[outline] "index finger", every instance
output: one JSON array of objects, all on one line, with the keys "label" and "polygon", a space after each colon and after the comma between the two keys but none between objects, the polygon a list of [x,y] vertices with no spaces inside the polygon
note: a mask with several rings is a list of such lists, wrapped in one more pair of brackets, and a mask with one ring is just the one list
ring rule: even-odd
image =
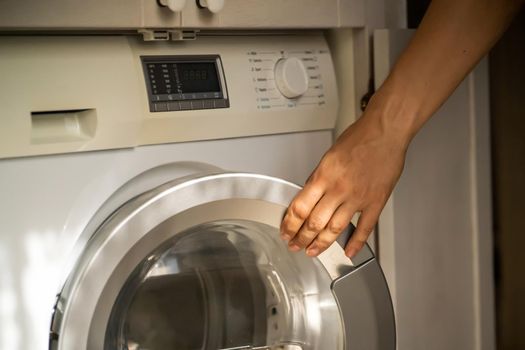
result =
[{"label": "index finger", "polygon": [[290,240],[295,236],[314,207],[324,194],[324,190],[321,186],[311,183],[307,183],[303,189],[299,192],[289,205],[285,216],[281,224],[281,237],[285,240]]}]

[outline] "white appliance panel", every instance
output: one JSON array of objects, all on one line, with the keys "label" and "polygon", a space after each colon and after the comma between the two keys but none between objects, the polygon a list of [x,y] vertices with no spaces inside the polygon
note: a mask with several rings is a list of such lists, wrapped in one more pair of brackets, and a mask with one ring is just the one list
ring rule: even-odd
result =
[{"label": "white appliance panel", "polygon": [[279,177],[302,184],[332,141],[331,131],[279,135],[140,147],[133,149],[93,152],[3,160],[0,161],[0,192],[2,196],[0,203],[0,221],[2,225],[2,234],[0,242],[1,281],[0,296],[0,349],[41,350],[47,349],[52,310],[56,296],[83,244],[80,235],[86,224],[107,198],[119,187],[138,174],[155,166],[178,161],[204,162],[228,169],[255,172]]},{"label": "white appliance panel", "polygon": [[[0,103],[3,107],[0,134],[0,158],[132,147],[140,145],[215,139],[294,132],[333,129],[338,111],[336,79],[328,46],[322,32],[292,36],[239,36],[207,37],[191,42],[144,42],[138,37],[108,36],[4,37],[0,38],[0,74],[3,78],[0,87]],[[156,103],[161,111],[151,111],[141,57],[178,57],[212,55],[219,57],[229,108],[184,110],[183,104],[198,103],[202,105],[202,101],[181,101],[178,110],[170,110],[168,103]],[[301,58],[308,81],[308,87],[305,93],[293,99],[285,98],[276,85],[274,67],[280,59]]]}]

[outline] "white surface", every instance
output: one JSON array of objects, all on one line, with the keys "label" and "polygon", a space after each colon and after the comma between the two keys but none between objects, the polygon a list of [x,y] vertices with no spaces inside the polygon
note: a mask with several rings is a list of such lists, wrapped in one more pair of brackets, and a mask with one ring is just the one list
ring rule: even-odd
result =
[{"label": "white surface", "polygon": [[[397,319],[398,347],[404,350],[476,349],[491,350],[495,348],[492,251],[492,228],[490,188],[489,129],[486,62],[483,62],[457,89],[451,97],[413,140],[407,155],[404,172],[381,216],[379,224],[379,258],[391,290]],[[411,37],[412,31],[376,31],[375,46],[376,87],[380,85],[394,61]]]},{"label": "white surface", "polygon": [[207,8],[210,12],[214,13],[218,13],[223,9],[225,4],[225,0],[199,0],[200,5]]},{"label": "white surface", "polygon": [[[117,36],[101,37],[30,37],[2,38],[0,68],[2,79],[0,99],[3,110],[0,120],[0,157],[65,152],[76,153],[18,158],[0,159],[0,220],[2,227],[0,243],[0,349],[29,350],[47,350],[51,312],[55,297],[79,248],[79,235],[93,214],[118,187],[136,175],[152,167],[175,161],[201,161],[232,170],[262,173],[302,183],[331,144],[338,103],[334,72],[329,51],[323,36],[318,34],[288,37],[246,37],[204,38],[188,43],[149,43]],[[232,108],[219,110],[149,113],[139,55],[206,54],[221,54]],[[308,59],[322,93],[313,94],[288,105],[268,103],[268,89],[262,92],[258,77],[271,84],[274,63],[283,56]],[[62,142],[60,130],[46,123],[36,122],[46,127],[34,136],[31,112],[87,109],[90,120],[85,125],[87,140]],[[64,122],[84,116],[64,116]],[[249,137],[244,136],[277,133],[281,135]],[[171,144],[149,146],[136,146],[159,143]],[[113,150],[87,151],[108,148]],[[210,141],[187,142],[202,139]]]},{"label": "white surface", "polygon": [[161,4],[168,7],[171,11],[175,12],[179,12],[183,10],[186,4],[186,0],[160,0],[160,4]]},{"label": "white surface", "polygon": [[[0,37],[0,75],[2,79],[0,86],[0,104],[2,108],[0,135],[0,158],[41,154],[87,151],[101,149],[131,147],[135,145],[223,138],[302,131],[329,129],[334,128],[338,107],[338,98],[335,77],[330,52],[322,33],[307,33],[293,36],[240,36],[208,37],[189,42],[146,43],[137,37],[111,36]],[[230,102],[230,108],[150,113],[140,56],[161,55],[201,55],[220,54]],[[302,59],[309,70],[308,92],[291,102],[278,92],[275,84],[274,65],[282,57]],[[91,111],[82,115],[78,124],[88,132],[74,133],[59,123],[37,122],[42,116],[31,112],[85,110]],[[63,118],[64,122],[75,120],[72,116]]]},{"label": "white surface", "polygon": [[[0,218],[2,229],[0,244],[0,349],[29,350],[47,350],[51,314],[56,295],[82,245],[79,236],[92,215],[117,188],[138,174],[153,167],[175,161],[201,161],[231,170],[263,173],[302,184],[332,142],[332,133],[338,106],[335,77],[328,48],[323,36],[318,33],[289,37],[222,37],[204,38],[188,43],[145,43],[136,38],[118,37],[3,37],[0,46],[0,71],[2,78],[0,101],[2,105],[0,136]],[[211,54],[221,54],[231,107],[227,109],[156,113],[149,112],[140,55]],[[316,72],[314,79],[323,93],[306,97],[314,102],[300,100],[288,105],[275,104],[269,100],[275,62],[283,56],[306,59]],[[58,117],[62,122],[57,123],[30,112],[61,111],[45,118]],[[71,134],[70,124],[86,130]],[[250,137],[246,136],[277,133],[281,135]],[[67,154],[41,156],[41,154],[58,152]],[[22,155],[29,157],[4,159]],[[210,141],[187,142],[205,139]],[[97,149],[113,149],[92,152]]]},{"label": "white surface", "polygon": [[364,14],[366,27],[370,30],[370,34],[372,34],[373,30],[386,28],[391,29],[401,29],[407,27],[407,7],[406,0],[366,0],[364,7]]},{"label": "white surface", "polygon": [[303,182],[317,164],[324,151],[331,145],[332,137],[329,131],[281,135],[152,146],[147,146],[131,149],[0,160],[0,220],[2,227],[0,244],[0,349],[21,350],[47,350],[51,312],[55,297],[70,265],[74,247],[83,228],[91,217],[114,190],[133,177],[147,169],[173,161],[202,161],[231,170],[255,172],[279,177],[299,183]]},{"label": "white surface", "polygon": [[[303,35],[287,36],[233,36],[200,38],[195,41],[182,43],[160,43],[149,45],[137,40],[130,41],[138,66],[140,63],[138,57],[142,55],[199,54],[215,53],[221,55],[230,102],[230,107],[211,111],[193,111],[150,113],[146,106],[145,94],[141,95],[143,113],[146,117],[138,140],[139,144],[206,139],[252,135],[326,129],[334,128],[338,107],[338,98],[335,74],[329,49],[323,34],[319,32],[310,32]],[[300,58],[310,70],[307,93],[292,101],[279,94],[275,83],[274,68],[277,61],[283,57],[287,58],[294,57]],[[144,76],[140,75],[140,87]]]},{"label": "white surface", "polygon": [[275,68],[275,77],[277,86],[280,92],[286,97],[291,99],[300,97],[308,91],[309,83],[307,72],[302,60],[296,57],[291,57],[289,58],[283,58],[277,61]]},{"label": "white surface", "polygon": [[[156,0],[91,0],[89,4],[81,0],[1,0],[0,5],[0,29],[67,30],[91,31],[96,30],[131,30],[147,28],[171,29],[180,28],[235,28],[239,29],[268,28],[317,28],[362,27],[365,23],[364,9],[366,0],[228,0],[224,2],[224,7],[218,14],[198,8],[195,0],[189,1],[181,12],[173,12],[169,7],[160,7]],[[182,0],[162,0],[175,4],[174,8],[178,9]],[[219,0],[208,0],[215,7]]]}]

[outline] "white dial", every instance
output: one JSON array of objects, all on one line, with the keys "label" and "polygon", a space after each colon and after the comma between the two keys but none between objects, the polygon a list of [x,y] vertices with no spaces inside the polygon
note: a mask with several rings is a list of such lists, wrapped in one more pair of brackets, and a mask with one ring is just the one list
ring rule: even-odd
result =
[{"label": "white dial", "polygon": [[223,8],[225,4],[225,0],[199,0],[199,4],[200,6],[208,8],[209,11],[213,13],[217,13],[221,11]]},{"label": "white dial", "polygon": [[308,77],[306,69],[302,61],[294,56],[289,58],[282,58],[276,63],[275,70],[275,81],[280,92],[286,97],[291,99],[299,97],[305,93],[308,89]]},{"label": "white dial", "polygon": [[164,6],[167,6],[171,11],[176,12],[181,12],[185,6],[186,2],[186,0],[159,0],[160,4]]}]

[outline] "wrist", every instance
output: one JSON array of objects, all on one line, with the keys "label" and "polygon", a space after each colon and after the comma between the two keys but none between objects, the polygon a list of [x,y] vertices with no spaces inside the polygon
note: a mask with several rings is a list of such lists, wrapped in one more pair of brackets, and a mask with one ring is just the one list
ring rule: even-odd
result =
[{"label": "wrist", "polygon": [[418,103],[419,99],[413,94],[408,93],[407,86],[400,82],[393,81],[393,79],[388,79],[372,97],[362,118],[372,120],[379,127],[383,134],[396,139],[399,142],[408,145],[422,125],[419,111],[420,107]]}]

